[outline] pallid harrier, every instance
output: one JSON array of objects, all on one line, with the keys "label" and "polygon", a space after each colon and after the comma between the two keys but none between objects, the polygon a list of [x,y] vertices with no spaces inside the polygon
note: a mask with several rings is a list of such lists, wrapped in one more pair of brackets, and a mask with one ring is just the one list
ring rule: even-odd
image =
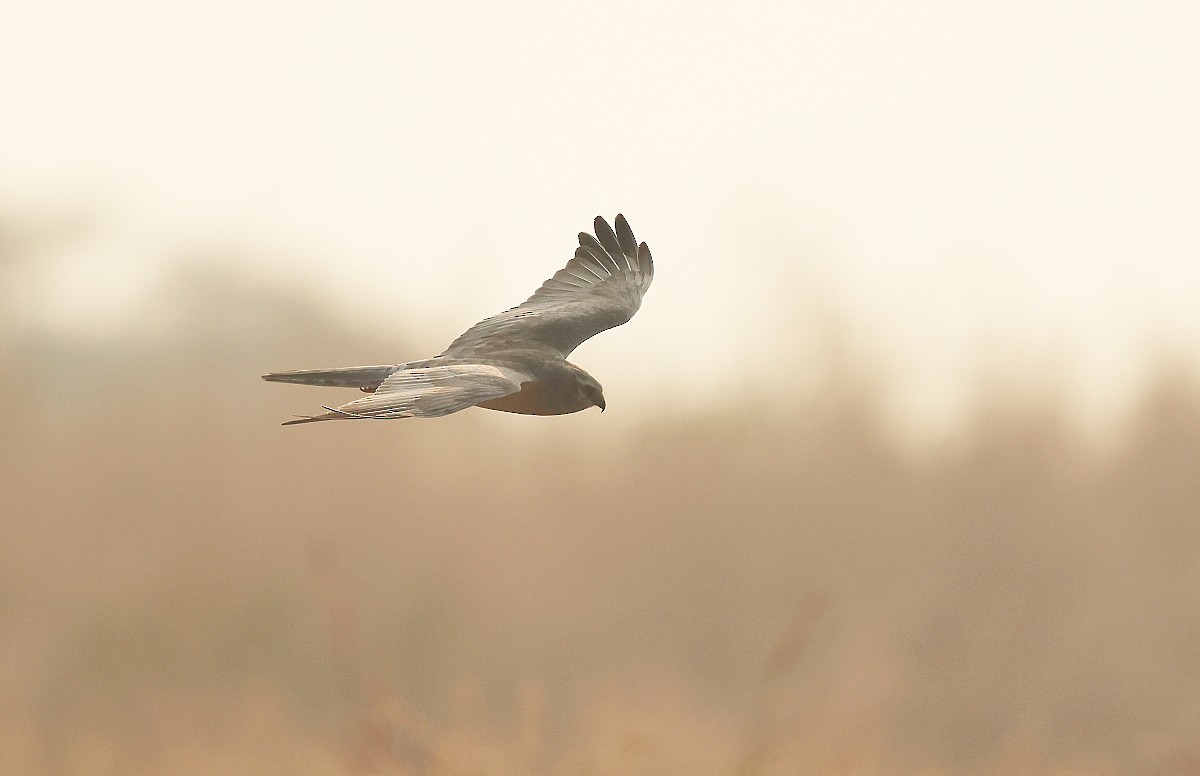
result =
[{"label": "pallid harrier", "polygon": [[653,261],[646,243],[638,244],[624,216],[615,218],[616,233],[601,216],[594,219],[595,236],[581,232],[575,256],[522,304],[477,323],[451,343],[445,351],[433,358],[400,364],[279,372],[263,375],[263,380],[325,386],[356,387],[369,394],[319,415],[286,421],[283,425],[342,419],[383,419],[442,416],[473,406],[521,414],[552,415],[572,413],[596,406],[606,408],[601,385],[585,371],[565,359],[582,342],[603,331],[623,324],[635,314],[653,278]]}]

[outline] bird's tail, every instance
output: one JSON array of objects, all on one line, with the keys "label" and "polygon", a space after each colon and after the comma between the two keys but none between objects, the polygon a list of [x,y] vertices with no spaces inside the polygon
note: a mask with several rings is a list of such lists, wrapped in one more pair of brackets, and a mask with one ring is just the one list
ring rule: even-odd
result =
[{"label": "bird's tail", "polygon": [[374,390],[391,374],[397,369],[397,365],[377,365],[317,370],[300,370],[270,373],[261,376],[266,381],[322,386],[345,387],[355,387],[370,391]]}]

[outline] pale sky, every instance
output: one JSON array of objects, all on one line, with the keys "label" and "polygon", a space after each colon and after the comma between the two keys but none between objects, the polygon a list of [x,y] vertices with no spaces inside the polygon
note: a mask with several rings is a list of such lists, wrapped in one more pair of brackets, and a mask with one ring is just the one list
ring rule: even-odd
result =
[{"label": "pale sky", "polygon": [[401,333],[430,352],[379,354],[398,361],[434,353],[474,320],[518,303],[564,262],[594,215],[623,212],[656,256],[657,280],[632,324],[584,345],[574,359],[613,388],[702,405],[750,382],[781,398],[790,392],[780,359],[817,359],[830,316],[846,320],[850,346],[877,359],[897,390],[894,411],[914,425],[945,423],[981,380],[1066,386],[1086,415],[1110,412],[1136,390],[1151,356],[1200,353],[1200,5],[1189,2],[826,2],[401,3],[221,2],[190,4],[127,1],[11,3],[0,14],[0,203],[3,210],[72,209],[94,213],[96,234],[46,261],[34,314],[66,328],[92,331],[99,321],[120,330],[184,245],[227,250],[238,271],[319,287],[333,306],[380,331]]}]

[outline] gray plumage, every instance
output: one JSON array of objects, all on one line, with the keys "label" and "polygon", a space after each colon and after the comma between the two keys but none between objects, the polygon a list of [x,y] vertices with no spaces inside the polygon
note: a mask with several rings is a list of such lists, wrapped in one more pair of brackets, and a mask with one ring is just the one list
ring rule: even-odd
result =
[{"label": "gray plumage", "polygon": [[624,323],[636,313],[653,278],[653,261],[646,243],[638,244],[624,216],[617,214],[614,231],[602,217],[594,219],[595,235],[581,232],[575,256],[523,303],[475,324],[434,358],[400,364],[269,373],[263,380],[326,386],[356,387],[370,394],[315,416],[288,421],[284,425],[337,419],[437,417],[473,406],[518,413],[548,415],[575,412],[593,406],[605,407],[602,388],[589,374],[565,359],[577,346],[594,335]]}]

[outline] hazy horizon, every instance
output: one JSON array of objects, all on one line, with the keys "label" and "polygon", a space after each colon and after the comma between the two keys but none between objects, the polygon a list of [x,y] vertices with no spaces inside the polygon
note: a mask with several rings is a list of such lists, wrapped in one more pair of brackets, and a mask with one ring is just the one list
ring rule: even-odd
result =
[{"label": "hazy horizon", "polygon": [[952,427],[976,383],[1024,375],[1063,386],[1084,426],[1129,406],[1158,360],[1200,353],[1200,145],[1200,51],[1191,40],[1200,12],[1190,3],[984,5],[756,2],[734,10],[717,4],[631,3],[568,9],[544,1],[456,7],[254,2],[183,8],[126,0],[99,8],[79,1],[26,4],[9,10],[0,37],[0,98],[7,118],[0,153],[0,206],[8,213],[73,220],[89,239],[60,242],[40,258],[31,313],[54,326],[82,332],[139,323],[142,296],[194,253],[252,277],[297,286],[366,327],[404,333],[424,356],[474,321],[523,299],[564,261],[594,216],[623,212],[659,258],[660,276],[636,327],[585,346],[600,371],[622,380],[633,341],[678,376],[678,400],[696,409],[733,389],[745,368],[769,375],[778,344],[807,348],[819,365],[823,316],[839,316],[841,336],[895,384],[896,415],[915,430]]}]

